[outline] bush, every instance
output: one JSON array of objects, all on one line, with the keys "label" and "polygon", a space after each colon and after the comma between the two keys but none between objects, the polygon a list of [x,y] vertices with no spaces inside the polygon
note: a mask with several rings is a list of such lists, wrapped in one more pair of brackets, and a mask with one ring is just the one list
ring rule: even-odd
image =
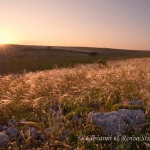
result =
[{"label": "bush", "polygon": [[90,52],[89,55],[93,57],[99,54],[96,52]]},{"label": "bush", "polygon": [[103,59],[99,59],[94,62],[96,63],[103,66],[107,67],[108,65],[106,60]]}]

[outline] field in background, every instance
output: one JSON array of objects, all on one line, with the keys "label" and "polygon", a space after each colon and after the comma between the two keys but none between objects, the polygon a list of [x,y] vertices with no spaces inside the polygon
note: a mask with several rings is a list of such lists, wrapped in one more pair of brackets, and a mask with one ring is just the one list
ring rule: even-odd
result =
[{"label": "field in background", "polygon": [[85,64],[92,63],[99,59],[110,60],[116,60],[133,58],[150,57],[150,51],[137,51],[121,50],[115,49],[99,48],[77,47],[61,47],[39,46],[34,46],[12,45],[7,45],[5,46],[0,46],[0,74],[19,73],[23,72],[26,70],[27,72],[31,71],[46,70],[50,69],[66,67],[70,67],[74,66],[78,64]]},{"label": "field in background", "polygon": [[[113,61],[108,62],[107,68],[100,64],[95,63],[84,65],[78,65],[73,68],[66,68],[43,71],[25,73],[21,74],[1,76],[0,79],[0,114],[1,112],[0,120],[1,122],[10,118],[13,116],[18,120],[33,121],[32,125],[36,126],[40,132],[43,132],[45,128],[52,127],[55,133],[51,135],[49,142],[51,143],[51,148],[54,148],[58,137],[61,132],[69,129],[69,134],[67,138],[62,140],[63,146],[66,149],[73,149],[77,148],[86,149],[106,149],[106,144],[104,143],[99,144],[79,141],[77,136],[91,135],[100,133],[96,128],[86,122],[87,114],[91,111],[102,111],[104,112],[111,111],[113,106],[116,104],[130,100],[138,99],[142,100],[146,103],[145,111],[148,117],[150,113],[150,58],[142,58],[138,59],[134,59]],[[36,53],[32,51],[21,50],[21,52],[13,53],[15,60],[11,60],[11,62],[15,61],[18,62],[30,60],[34,56],[33,60],[43,61],[35,57],[47,57],[47,62],[52,55],[55,56],[54,52],[48,55],[50,50],[45,49],[47,55],[45,55],[39,50],[34,50],[38,52]],[[72,57],[68,56],[70,52],[63,52],[58,54],[53,58],[64,56],[70,60],[78,56],[78,58],[93,59],[89,54],[83,53],[82,55],[75,53],[75,54],[71,52]],[[54,117],[49,114],[49,108],[54,104],[59,104],[63,112],[58,118]],[[120,148],[124,149],[128,147],[129,142],[127,143],[116,143],[112,145],[112,143],[107,144],[107,148]],[[35,147],[35,148],[39,147],[29,139],[24,141],[23,146],[29,149]],[[86,120],[81,124],[80,122],[72,123],[72,118],[77,115]],[[138,147],[140,148],[144,147],[143,142],[138,142],[132,148],[134,149]],[[145,129],[145,134],[149,135],[150,126]],[[46,148],[47,143],[43,140],[40,144]],[[32,62],[29,61],[28,64],[33,65]],[[52,60],[56,63],[56,58]],[[21,131],[24,129],[19,127]],[[18,145],[16,141],[14,145]],[[150,122],[149,118],[147,118],[149,123]],[[28,54],[27,59],[25,56]],[[62,123],[61,127],[58,126]]]}]

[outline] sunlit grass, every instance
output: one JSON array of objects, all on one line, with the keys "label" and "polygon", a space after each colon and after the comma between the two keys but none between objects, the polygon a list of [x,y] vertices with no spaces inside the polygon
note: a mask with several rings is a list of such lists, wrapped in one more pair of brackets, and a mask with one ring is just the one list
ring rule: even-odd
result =
[{"label": "sunlit grass", "polygon": [[[79,65],[73,68],[66,68],[35,72],[31,72],[18,75],[9,75],[0,77],[0,103],[1,111],[0,109],[1,116],[0,120],[2,121],[11,117],[11,116],[15,116],[16,119],[24,119],[28,121],[32,121],[36,123],[40,128],[51,126],[56,126],[56,122],[55,118],[51,118],[48,111],[50,106],[56,102],[60,104],[64,112],[64,118],[62,122],[66,123],[73,137],[80,133],[85,134],[89,132],[89,131],[93,132],[93,127],[85,123],[84,125],[78,124],[73,126],[69,122],[73,115],[77,114],[82,117],[86,117],[87,113],[92,110],[96,110],[111,111],[113,106],[121,102],[136,99],[142,100],[147,103],[145,111],[148,115],[150,108],[150,61],[149,57],[144,59],[136,59],[117,61],[111,61],[108,63],[108,67],[103,67],[99,64]],[[74,142],[70,139],[63,142],[76,148],[78,144],[78,141]],[[87,147],[86,143],[80,143],[80,147]],[[54,136],[51,140],[55,139],[55,135],[56,137],[59,129],[57,127],[57,131]],[[64,128],[67,128],[65,124]]]},{"label": "sunlit grass", "polygon": [[24,75],[12,75],[4,76],[0,78],[0,98],[2,105],[4,101],[10,101],[10,103],[26,104],[31,103],[30,107],[31,106],[38,105],[38,103],[43,103],[42,105],[48,101],[50,102],[57,101],[63,102],[68,101],[73,101],[74,105],[84,105],[90,101],[95,101],[102,102],[102,100],[106,104],[113,100],[120,101],[124,101],[134,99],[142,99],[144,100],[149,98],[150,75],[150,59],[137,59],[133,60],[114,62],[110,62],[108,68],[101,68],[98,64],[84,65],[79,65],[74,68],[55,69],[50,71],[42,71],[33,73],[33,72],[22,74]]}]

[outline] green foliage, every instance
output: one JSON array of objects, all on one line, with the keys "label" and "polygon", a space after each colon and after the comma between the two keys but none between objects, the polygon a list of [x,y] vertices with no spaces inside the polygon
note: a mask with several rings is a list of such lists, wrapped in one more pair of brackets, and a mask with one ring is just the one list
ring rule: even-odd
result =
[{"label": "green foliage", "polygon": [[78,107],[74,109],[67,113],[65,117],[70,120],[71,118],[72,120],[73,116],[77,116],[76,115],[79,117],[84,117],[85,115],[86,114],[91,111],[91,109],[86,107]]},{"label": "green foliage", "polygon": [[114,105],[119,103],[121,100],[119,93],[118,93],[115,91],[112,96],[113,96],[113,99],[108,101],[105,105],[104,105],[106,110],[111,110],[111,109]]},{"label": "green foliage", "polygon": [[68,101],[66,102],[64,101],[62,105],[63,110],[64,114],[65,115],[78,107],[77,105],[70,101],[69,103]]},{"label": "green foliage", "polygon": [[132,110],[136,109],[134,110],[139,109],[143,109],[143,107],[138,105],[128,105],[120,104],[116,104],[112,106],[111,109],[112,110],[126,109],[134,109]]},{"label": "green foliage", "polygon": [[78,131],[73,131],[75,132],[71,132],[69,135],[69,142],[74,148],[77,144],[79,139],[78,136]]},{"label": "green foliage", "polygon": [[108,65],[106,59],[98,59],[94,62],[105,67],[109,66]]}]

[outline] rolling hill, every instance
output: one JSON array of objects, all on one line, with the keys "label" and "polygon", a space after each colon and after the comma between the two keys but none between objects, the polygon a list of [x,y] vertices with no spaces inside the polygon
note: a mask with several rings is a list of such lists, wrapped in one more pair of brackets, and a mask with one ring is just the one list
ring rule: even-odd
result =
[{"label": "rolling hill", "polygon": [[44,70],[56,68],[69,67],[75,66],[77,64],[83,64],[92,63],[99,59],[112,60],[128,59],[133,58],[150,57],[150,51],[128,50],[119,49],[103,48],[80,47],[67,47],[49,46],[45,46],[25,45],[7,45],[3,46],[0,46],[0,74],[19,73],[25,71],[29,71]]}]

